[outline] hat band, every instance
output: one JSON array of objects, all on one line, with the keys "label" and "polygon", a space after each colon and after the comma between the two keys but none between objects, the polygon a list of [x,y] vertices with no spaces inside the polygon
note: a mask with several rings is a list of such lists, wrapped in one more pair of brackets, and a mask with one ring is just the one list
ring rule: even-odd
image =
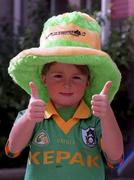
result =
[{"label": "hat band", "polygon": [[[60,46],[60,41],[61,42],[65,41],[67,42],[68,40],[68,44],[66,45],[73,44],[70,42],[75,42],[75,46],[77,46],[77,42],[79,47],[79,44],[83,44],[83,46],[87,47],[96,49],[100,49],[100,37],[98,32],[96,32],[85,29],[82,28],[73,24],[69,24],[67,25],[62,25],[50,28],[42,33],[40,40],[40,47],[47,47],[51,47],[51,42],[54,43],[54,41],[59,42],[57,45],[58,46]],[[63,42],[61,45],[62,46],[63,46]],[[49,45],[50,43],[50,46]]]}]

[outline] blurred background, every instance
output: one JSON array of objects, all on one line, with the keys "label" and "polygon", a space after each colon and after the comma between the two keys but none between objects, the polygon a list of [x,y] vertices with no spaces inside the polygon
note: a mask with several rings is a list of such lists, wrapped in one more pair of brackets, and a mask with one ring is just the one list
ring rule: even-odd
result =
[{"label": "blurred background", "polygon": [[[18,111],[25,109],[29,100],[29,96],[12,81],[7,72],[10,59],[24,49],[39,46],[39,40],[42,30],[44,22],[51,16],[66,12],[77,11],[85,12],[94,17],[100,24],[102,28],[101,37],[102,49],[110,54],[112,58],[116,63],[122,74],[122,80],[120,88],[112,104],[113,109],[117,118],[118,123],[122,132],[123,136],[125,152],[125,159],[128,159],[133,152],[134,146],[134,142],[133,138],[134,134],[134,65],[134,0],[58,0],[8,0],[0,0],[0,180],[10,179],[14,180],[16,175],[16,179],[23,179],[28,152],[27,147],[17,159],[11,159],[5,156],[4,147]],[[123,170],[126,173],[121,172],[119,177],[117,174],[117,170],[108,170],[108,179],[115,178],[123,180],[125,178],[134,179],[134,173],[132,169],[133,167],[129,162]],[[9,174],[9,170],[12,175],[7,177],[7,171]]]}]

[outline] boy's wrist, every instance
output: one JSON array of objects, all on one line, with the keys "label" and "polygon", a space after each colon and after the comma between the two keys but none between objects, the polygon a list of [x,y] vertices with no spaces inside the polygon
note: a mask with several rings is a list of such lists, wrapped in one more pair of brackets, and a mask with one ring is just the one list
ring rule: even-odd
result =
[{"label": "boy's wrist", "polygon": [[36,121],[31,118],[30,117],[28,114],[28,112],[26,111],[23,117],[26,122],[34,125],[36,124]]}]

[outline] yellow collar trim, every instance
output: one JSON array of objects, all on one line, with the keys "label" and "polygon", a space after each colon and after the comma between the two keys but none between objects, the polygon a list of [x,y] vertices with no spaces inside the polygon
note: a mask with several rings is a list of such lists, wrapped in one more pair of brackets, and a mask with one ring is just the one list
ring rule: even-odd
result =
[{"label": "yellow collar trim", "polygon": [[[90,114],[90,110],[89,108],[84,101],[83,99],[80,103],[80,104],[77,109],[73,116],[73,118],[84,119],[88,118],[89,117],[91,113]],[[45,119],[49,119],[52,115],[57,115],[59,116],[58,112],[56,110],[51,101],[49,101],[45,108],[44,117]]]},{"label": "yellow collar trim", "polygon": [[45,119],[49,119],[52,115],[53,117],[53,119],[61,130],[66,134],[70,131],[73,126],[81,119],[86,119],[91,116],[90,110],[84,101],[82,100],[80,104],[77,109],[72,118],[67,121],[64,121],[60,116],[54,107],[51,101],[50,100],[45,109],[44,116]]}]

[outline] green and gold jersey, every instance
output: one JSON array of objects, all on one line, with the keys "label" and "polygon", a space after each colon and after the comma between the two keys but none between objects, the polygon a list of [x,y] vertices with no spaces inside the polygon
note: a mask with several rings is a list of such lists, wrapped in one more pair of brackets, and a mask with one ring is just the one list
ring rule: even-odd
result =
[{"label": "green and gold jersey", "polygon": [[[101,135],[100,120],[96,117],[91,115],[90,111],[86,104],[82,101],[74,114],[71,118],[65,118],[68,114],[72,115],[73,111],[69,109],[65,111],[62,109],[57,112],[51,102],[48,103],[45,110],[45,117],[44,121],[37,124],[34,130],[33,135],[29,143],[30,148],[25,177],[25,180],[51,180],[55,179],[62,180],[68,180],[72,179],[77,180],[105,180],[104,165],[101,154],[101,147],[100,143]],[[8,150],[8,144],[7,147]]]}]

